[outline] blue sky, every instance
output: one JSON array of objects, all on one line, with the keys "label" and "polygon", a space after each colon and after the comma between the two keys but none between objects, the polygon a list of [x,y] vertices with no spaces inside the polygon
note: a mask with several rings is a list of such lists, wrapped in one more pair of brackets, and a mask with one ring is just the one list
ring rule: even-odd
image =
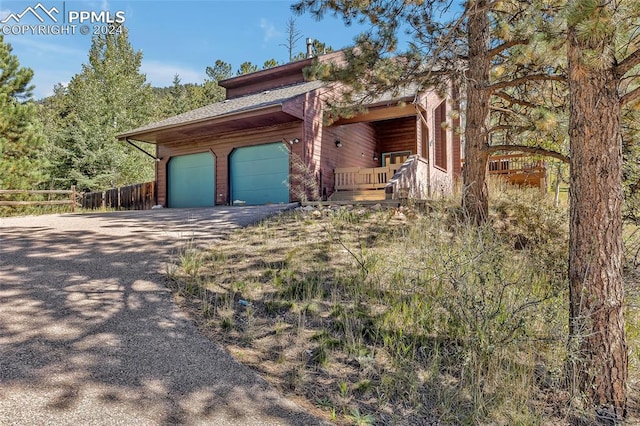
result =
[{"label": "blue sky", "polygon": [[[0,21],[13,14],[19,14],[30,6],[35,8],[39,2],[47,10],[57,9],[58,24],[41,13],[44,22],[39,22],[28,12],[17,22],[11,19],[5,25],[59,25],[61,16],[69,17],[69,12],[92,12],[108,11],[113,15],[122,10],[129,33],[130,41],[134,49],[143,51],[142,70],[151,84],[158,87],[169,86],[175,74],[179,74],[183,83],[190,82],[199,83],[205,79],[205,67],[220,59],[232,64],[235,70],[243,61],[250,61],[260,66],[271,57],[281,62],[288,61],[288,50],[280,45],[286,42],[286,21],[293,15],[289,8],[293,1],[149,1],[143,0],[115,1],[55,1],[51,0],[15,1],[0,0]],[[75,34],[32,34],[30,30],[5,35],[5,41],[11,44],[22,65],[34,69],[35,99],[51,95],[55,83],[68,83],[74,75],[80,72],[82,64],[88,62],[88,53],[91,43],[91,35],[80,35],[80,24],[76,22]],[[331,17],[318,21],[308,15],[295,16],[297,26],[303,37],[297,44],[297,51],[305,50],[304,37],[317,38],[336,49],[351,45],[355,37],[364,27],[346,27],[341,20]],[[96,24],[88,22],[91,32]]]}]

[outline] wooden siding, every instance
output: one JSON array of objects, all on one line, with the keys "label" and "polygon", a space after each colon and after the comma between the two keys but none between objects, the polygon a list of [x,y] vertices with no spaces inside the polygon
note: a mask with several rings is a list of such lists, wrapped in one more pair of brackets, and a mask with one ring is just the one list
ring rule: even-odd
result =
[{"label": "wooden siding", "polygon": [[[296,123],[290,124],[236,132],[209,138],[203,138],[194,140],[159,144],[158,153],[162,160],[157,163],[158,203],[166,206],[167,184],[167,166],[169,159],[173,156],[204,152],[209,151],[215,156],[216,174],[215,178],[216,188],[216,204],[229,204],[229,156],[235,147],[239,147],[256,145],[300,138],[302,134],[302,123]],[[301,154],[303,143],[299,143],[292,146],[284,144],[282,145],[291,147],[293,153]]]},{"label": "wooden siding", "polygon": [[406,105],[395,105],[370,107],[366,112],[357,114],[353,117],[349,118],[339,118],[333,125],[343,125],[361,122],[370,122],[396,119],[398,118],[415,116],[416,112],[414,104],[408,104]]},{"label": "wooden siding", "polygon": [[[376,153],[377,144],[375,128],[371,123],[358,123],[341,126],[329,127],[324,129],[322,141],[322,157],[321,161],[322,179],[322,186],[327,196],[333,192],[334,188],[334,169],[341,167],[359,167],[366,168],[375,167],[380,164],[380,160],[374,160],[374,153]],[[340,140],[343,146],[339,149],[335,144],[335,140]]]},{"label": "wooden siding", "polygon": [[291,85],[305,81],[301,71],[298,71],[296,74],[282,75],[271,78],[266,78],[248,85],[231,89],[227,89],[226,98],[231,99],[246,95],[265,91]]},{"label": "wooden siding", "polygon": [[304,69],[312,65],[315,60],[322,62],[330,62],[336,64],[344,63],[344,56],[343,52],[334,52],[316,57],[302,60],[240,76],[221,81],[219,84],[226,89],[226,98],[230,99],[250,94],[286,86],[306,81],[304,74]]},{"label": "wooden siding", "polygon": [[417,153],[418,145],[416,123],[416,115],[397,119],[379,121],[374,123],[378,145],[377,146],[377,152],[381,155],[382,153],[393,152],[410,151],[412,155]]}]

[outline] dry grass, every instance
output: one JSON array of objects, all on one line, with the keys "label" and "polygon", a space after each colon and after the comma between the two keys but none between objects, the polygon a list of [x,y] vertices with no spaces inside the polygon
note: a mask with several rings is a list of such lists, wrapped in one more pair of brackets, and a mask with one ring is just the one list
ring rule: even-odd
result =
[{"label": "dry grass", "polygon": [[552,199],[543,198],[535,191],[516,191],[496,187],[490,226],[480,229],[465,225],[454,200],[439,200],[422,213],[414,209],[388,211],[359,208],[331,208],[290,213],[240,231],[207,252],[185,250],[171,274],[177,289],[177,297],[191,310],[206,335],[223,344],[235,358],[257,370],[273,384],[317,414],[339,424],[558,424],[564,422],[567,396],[561,386],[567,323],[566,267],[567,211],[552,208]]}]

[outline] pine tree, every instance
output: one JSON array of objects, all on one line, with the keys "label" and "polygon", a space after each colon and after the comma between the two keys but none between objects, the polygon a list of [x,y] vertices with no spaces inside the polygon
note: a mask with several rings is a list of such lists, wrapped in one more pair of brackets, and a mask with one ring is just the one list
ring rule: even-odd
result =
[{"label": "pine tree", "polygon": [[236,72],[237,77],[238,76],[243,75],[251,73],[258,71],[258,66],[253,64],[249,61],[244,61]]},{"label": "pine tree", "polygon": [[637,30],[640,22],[640,4],[634,0],[609,1],[601,0],[570,0],[567,5],[568,43],[568,76],[570,111],[569,129],[571,158],[570,189],[570,258],[569,265],[570,303],[569,376],[573,395],[574,415],[571,422],[576,425],[588,423],[617,424],[626,416],[628,359],[625,337],[624,309],[622,218],[622,182],[623,160],[622,108],[640,100],[640,78],[637,71],[640,66],[640,48]]},{"label": "pine tree", "polygon": [[43,136],[38,118],[38,109],[31,98],[32,87],[29,85],[33,76],[33,71],[28,68],[21,67],[17,56],[12,54],[12,47],[4,41],[0,34],[0,189],[32,189],[46,180],[45,170],[46,162],[44,152],[46,140]]},{"label": "pine tree", "polygon": [[152,179],[154,165],[152,160],[129,145],[117,141],[115,135],[123,131],[137,127],[154,119],[160,114],[154,110],[153,92],[144,75],[139,72],[143,53],[134,51],[129,42],[126,28],[122,27],[118,34],[95,36],[92,41],[88,64],[83,65],[81,73],[73,77],[67,88],[59,90],[57,95],[64,98],[55,114],[65,118],[49,121],[58,123],[62,128],[49,128],[48,132],[53,139],[57,156],[52,173],[58,179],[70,184],[76,184],[81,190],[95,190],[135,183]]},{"label": "pine tree", "polygon": [[185,87],[181,83],[180,76],[176,74],[173,80],[172,85],[169,91],[169,104],[168,115],[177,115],[187,111],[188,110],[188,106],[186,97],[187,93]]},{"label": "pine tree", "polygon": [[275,59],[271,58],[272,59],[266,60],[263,64],[262,69],[265,70],[271,68],[277,67],[279,65],[277,61]]}]

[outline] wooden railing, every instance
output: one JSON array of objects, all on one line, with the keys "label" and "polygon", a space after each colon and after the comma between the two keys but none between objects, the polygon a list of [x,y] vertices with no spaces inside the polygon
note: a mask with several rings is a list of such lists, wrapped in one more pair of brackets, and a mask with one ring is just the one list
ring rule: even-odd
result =
[{"label": "wooden railing", "polygon": [[[76,198],[78,195],[73,185],[70,190],[0,190],[0,199],[4,196],[19,195],[25,196],[40,195],[47,195],[49,199],[45,200],[0,200],[0,207],[5,206],[11,207],[24,206],[36,206],[59,205],[69,205],[72,212],[74,211],[77,203]],[[61,195],[66,196],[62,199],[50,199],[54,197]]]},{"label": "wooden railing", "polygon": [[490,174],[501,176],[507,179],[510,183],[518,185],[536,186],[542,189],[546,188],[546,166],[544,161],[532,159],[532,158],[523,154],[514,154],[510,155],[490,156],[488,163]]},{"label": "wooden railing", "polygon": [[521,154],[513,154],[511,155],[492,156],[489,160],[489,168],[490,174],[507,174],[534,171],[545,171],[545,166],[543,160],[534,160]]},{"label": "wooden railing", "polygon": [[384,189],[387,184],[392,177],[399,166],[394,165],[385,167],[367,168],[350,167],[348,168],[337,168],[334,170],[335,186],[335,191],[348,190],[375,189]]}]

